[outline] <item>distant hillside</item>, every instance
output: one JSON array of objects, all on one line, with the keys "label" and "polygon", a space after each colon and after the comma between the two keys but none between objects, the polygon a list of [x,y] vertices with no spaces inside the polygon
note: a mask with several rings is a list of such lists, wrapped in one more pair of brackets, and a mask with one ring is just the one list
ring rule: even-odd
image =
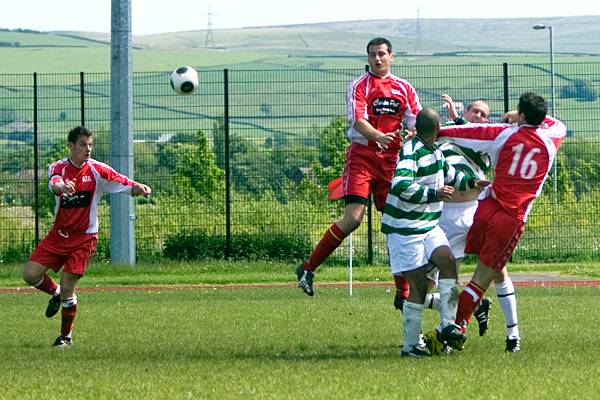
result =
[{"label": "distant hillside", "polygon": [[[314,24],[213,30],[214,43],[207,48],[205,30],[138,36],[134,37],[133,70],[138,71],[169,70],[179,65],[194,65],[206,68],[256,69],[307,68],[363,68],[366,61],[365,48],[367,41],[377,35],[391,39],[399,63],[458,64],[512,62],[548,62],[549,35],[547,30],[535,31],[531,26],[542,22],[553,26],[555,51],[558,62],[572,62],[591,55],[587,60],[599,60],[600,54],[600,16],[538,19],[421,19],[417,30],[416,19],[355,21]],[[25,29],[8,30],[0,28],[0,73],[65,72],[105,72],[110,70],[110,33],[64,31],[40,32]]]},{"label": "distant hillside", "polygon": [[[214,47],[226,50],[283,50],[307,52],[328,52],[332,54],[364,54],[363,47],[370,38],[376,36],[388,37],[394,43],[396,53],[427,55],[437,53],[474,52],[548,52],[548,31],[533,31],[532,25],[539,23],[553,26],[555,52],[567,54],[600,54],[600,16],[581,17],[493,19],[420,19],[420,39],[417,35],[417,24],[415,19],[354,21],[268,27],[256,27],[237,29],[213,30]],[[206,30],[169,33],[134,37],[134,45],[146,49],[182,49],[205,48]],[[108,34],[72,32],[68,34],[107,42],[111,41]]]}]

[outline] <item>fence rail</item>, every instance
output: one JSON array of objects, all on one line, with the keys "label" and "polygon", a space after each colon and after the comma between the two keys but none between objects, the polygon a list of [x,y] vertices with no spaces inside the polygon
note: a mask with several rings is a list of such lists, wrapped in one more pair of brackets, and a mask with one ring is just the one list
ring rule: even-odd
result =
[{"label": "fence rail", "polygon": [[[363,73],[360,69],[199,70],[201,82],[195,95],[178,96],[169,88],[169,71],[134,72],[134,129],[135,179],[153,186],[154,194],[149,200],[136,200],[136,238],[138,258],[161,258],[169,245],[176,252],[193,251],[181,247],[189,237],[198,255],[264,257],[256,243],[270,239],[269,246],[279,247],[273,252],[284,258],[297,258],[312,247],[329,224],[341,215],[342,205],[326,201],[326,183],[341,173],[345,143],[345,93],[349,81]],[[75,125],[84,124],[95,130],[94,158],[109,162],[110,86],[109,73],[83,73],[73,74],[0,75],[0,258],[6,261],[23,260],[50,227],[53,198],[46,189],[46,169],[51,161],[66,156],[66,132]],[[600,252],[600,228],[596,222],[600,205],[598,189],[599,173],[600,63],[555,63],[555,115],[567,124],[569,136],[562,145],[555,170],[529,218],[527,229],[514,257],[518,259],[553,259],[597,257]],[[444,111],[440,95],[448,93],[463,106],[481,97],[490,103],[492,121],[498,121],[503,112],[515,107],[520,93],[535,90],[550,100],[552,91],[549,66],[542,64],[404,65],[396,67],[394,73],[409,80],[417,88],[422,104]],[[386,261],[384,236],[379,232],[379,215],[370,207],[367,221],[354,235],[354,253],[358,262]],[[108,257],[108,217],[109,197],[102,202],[98,256]],[[333,257],[346,258],[347,250],[343,246]]]}]

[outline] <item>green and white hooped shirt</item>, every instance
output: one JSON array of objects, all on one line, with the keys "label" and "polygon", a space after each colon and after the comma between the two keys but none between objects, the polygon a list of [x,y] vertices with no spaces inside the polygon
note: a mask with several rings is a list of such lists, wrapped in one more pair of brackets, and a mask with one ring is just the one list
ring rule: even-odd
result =
[{"label": "green and white hooped shirt", "polygon": [[458,190],[464,190],[474,187],[476,177],[470,177],[456,169],[447,161],[442,152],[437,146],[431,146],[422,141],[418,136],[404,144],[401,151],[383,213],[381,231],[386,234],[395,233],[403,235],[412,235],[426,233],[438,225],[442,210],[443,202],[436,199],[438,191],[445,185],[453,186]]}]

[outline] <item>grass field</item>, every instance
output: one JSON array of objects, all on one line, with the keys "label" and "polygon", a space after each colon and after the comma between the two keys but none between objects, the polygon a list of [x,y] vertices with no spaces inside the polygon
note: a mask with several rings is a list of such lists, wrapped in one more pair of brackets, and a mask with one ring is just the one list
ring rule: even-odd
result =
[{"label": "grass field", "polygon": [[[492,308],[489,334],[481,338],[471,336],[464,352],[424,360],[400,359],[401,317],[391,306],[392,294],[384,287],[355,289],[352,299],[345,289],[319,289],[313,299],[290,287],[266,289],[201,289],[80,292],[73,348],[58,350],[49,347],[59,330],[59,317],[48,320],[43,315],[47,298],[39,293],[1,294],[3,333],[0,342],[0,399],[36,399],[53,398],[126,399],[149,398],[169,399],[300,398],[355,399],[429,398],[560,399],[564,398],[593,399],[599,391],[600,346],[596,328],[600,323],[600,315],[594,306],[599,289],[583,287],[539,288],[517,288],[524,350],[518,354],[505,355],[503,319],[497,306]],[[116,284],[183,283],[220,282],[291,282],[293,265],[226,264],[168,265],[137,268],[94,266],[81,286],[106,288]],[[388,278],[385,267],[356,268],[356,278],[365,282]],[[18,281],[18,266],[0,266],[0,287],[14,287]],[[320,282],[345,280],[346,268],[326,267],[317,274]],[[433,328],[437,316],[427,311],[424,328]],[[598,264],[587,264],[579,272],[597,270]],[[533,266],[516,264],[514,269],[529,269]]]},{"label": "grass field", "polygon": [[[189,262],[162,262],[137,264],[135,268],[105,263],[94,263],[89,266],[85,276],[79,283],[79,287],[92,288],[99,287],[153,285],[180,285],[203,284],[209,285],[246,284],[293,284],[293,272],[297,265],[273,262],[242,262],[210,261],[187,263]],[[600,278],[600,262],[564,262],[560,263],[510,263],[509,272],[531,273],[548,272],[581,278]],[[392,285],[388,267],[384,265],[354,266],[353,279],[357,282],[388,282]],[[341,264],[327,263],[319,268],[315,283],[345,283],[349,274],[343,260]],[[25,287],[21,277],[22,265],[0,263],[0,288],[14,288]],[[461,267],[461,274],[471,274],[474,270],[474,264],[464,263]]]}]

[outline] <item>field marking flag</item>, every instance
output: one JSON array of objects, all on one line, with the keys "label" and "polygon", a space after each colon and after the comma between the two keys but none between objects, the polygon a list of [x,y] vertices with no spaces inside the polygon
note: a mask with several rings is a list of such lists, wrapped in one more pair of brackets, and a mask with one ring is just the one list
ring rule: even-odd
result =
[{"label": "field marking flag", "polygon": [[[338,200],[343,198],[343,177],[341,176],[334,179],[328,183],[328,199],[333,201],[334,200]],[[352,233],[350,233],[348,238],[348,242],[349,248],[348,247],[349,267],[349,296],[352,297],[352,270],[353,264],[352,260],[353,258],[353,254]]]}]

